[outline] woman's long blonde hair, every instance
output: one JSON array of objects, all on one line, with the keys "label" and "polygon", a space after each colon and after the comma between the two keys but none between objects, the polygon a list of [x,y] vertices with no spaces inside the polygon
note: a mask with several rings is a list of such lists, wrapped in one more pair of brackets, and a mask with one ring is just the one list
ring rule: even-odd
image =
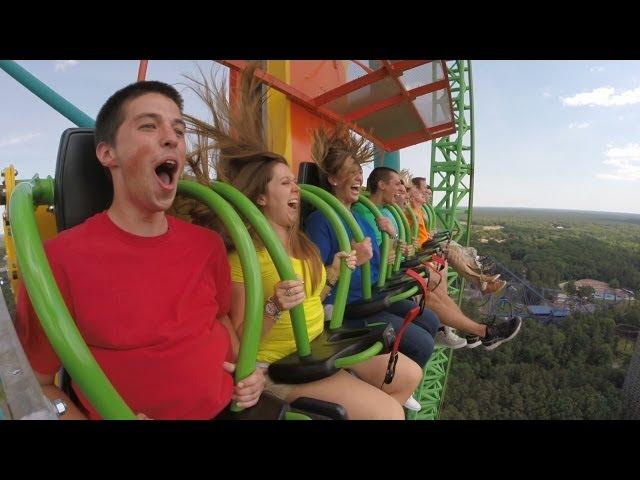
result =
[{"label": "woman's long blonde hair", "polygon": [[[224,87],[218,88],[201,73],[202,79],[187,77],[192,83],[191,88],[205,103],[212,117],[211,124],[189,115],[184,115],[190,133],[194,133],[198,140],[188,165],[197,178],[208,184],[208,169],[210,165],[215,171],[217,179],[230,184],[240,191],[261,209],[257,202],[258,197],[266,193],[268,183],[272,180],[274,168],[278,163],[289,166],[285,158],[268,148],[262,121],[262,108],[266,99],[266,92],[262,93],[262,84],[254,75],[259,64],[251,63],[241,72],[238,90],[233,105],[229,102]],[[310,271],[312,291],[320,284],[323,266],[317,246],[300,230],[299,218],[289,230],[289,244],[285,245],[294,257],[303,261],[303,268]],[[249,226],[254,242],[259,247],[263,246],[259,238]],[[207,164],[207,172],[203,170]]]}]

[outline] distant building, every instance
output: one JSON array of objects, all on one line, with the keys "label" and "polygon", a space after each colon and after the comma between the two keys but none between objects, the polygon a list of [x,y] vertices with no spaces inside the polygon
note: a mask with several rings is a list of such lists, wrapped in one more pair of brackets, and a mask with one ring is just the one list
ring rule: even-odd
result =
[{"label": "distant building", "polygon": [[[589,286],[593,288],[595,293],[593,294],[592,298],[596,300],[617,302],[620,301],[632,301],[636,299],[632,291],[624,289],[613,289],[605,282],[592,279],[581,279],[574,282],[576,289],[582,287]],[[560,284],[560,288],[564,288],[568,281]]]},{"label": "distant building", "polygon": [[528,313],[533,316],[542,320],[549,320],[553,319],[557,324],[557,321],[566,317],[570,314],[570,310],[567,308],[552,308],[551,306],[543,305],[531,305],[527,307]]},{"label": "distant building", "polygon": [[[595,293],[591,296],[596,300],[613,301],[621,300],[622,299],[614,294],[608,293]],[[626,299],[626,295],[625,298],[623,299]]]},{"label": "distant building", "polygon": [[532,305],[527,307],[528,312],[532,315],[537,316],[550,316],[552,315],[552,311],[551,307],[543,305]]}]

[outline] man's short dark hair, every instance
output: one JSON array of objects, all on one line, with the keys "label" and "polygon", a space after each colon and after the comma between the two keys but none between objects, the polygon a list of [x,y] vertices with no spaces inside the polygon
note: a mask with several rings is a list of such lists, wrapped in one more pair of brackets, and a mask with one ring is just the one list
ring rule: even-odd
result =
[{"label": "man's short dark hair", "polygon": [[94,131],[95,145],[104,142],[113,145],[115,141],[116,132],[124,120],[124,105],[129,101],[148,93],[157,93],[165,96],[173,101],[179,108],[181,113],[183,109],[183,100],[181,96],[175,88],[165,83],[157,81],[141,81],[129,85],[115,92],[105,103],[100,110],[97,117]]},{"label": "man's short dark hair", "polygon": [[397,174],[397,170],[388,167],[381,166],[373,169],[369,176],[367,180],[367,190],[372,194],[376,193],[378,189],[378,182],[381,181],[388,183],[390,180],[392,172]]},{"label": "man's short dark hair", "polygon": [[425,177],[415,177],[411,179],[412,183],[415,187],[420,188],[421,182],[423,182],[426,184],[427,182]]}]

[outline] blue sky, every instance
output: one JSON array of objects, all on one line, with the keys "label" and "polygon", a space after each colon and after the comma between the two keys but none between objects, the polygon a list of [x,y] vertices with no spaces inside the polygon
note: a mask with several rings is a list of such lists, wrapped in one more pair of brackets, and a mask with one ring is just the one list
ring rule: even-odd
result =
[{"label": "blue sky", "polygon": [[[475,205],[589,210],[640,213],[640,61],[473,61],[476,158]],[[53,175],[60,133],[73,125],[6,74],[0,70],[0,168],[13,163],[19,171],[19,178],[29,178],[36,172],[42,176]],[[105,99],[117,89],[136,80],[138,61],[47,61],[19,61],[24,67],[94,119]],[[180,74],[196,72],[196,61],[150,61],[147,78],[161,80],[173,84],[184,81]],[[431,146],[426,143],[401,150],[401,164],[418,176],[428,176]],[[185,112],[204,115],[202,107],[190,92],[185,91]],[[202,68],[209,69],[212,62],[200,61]]]}]

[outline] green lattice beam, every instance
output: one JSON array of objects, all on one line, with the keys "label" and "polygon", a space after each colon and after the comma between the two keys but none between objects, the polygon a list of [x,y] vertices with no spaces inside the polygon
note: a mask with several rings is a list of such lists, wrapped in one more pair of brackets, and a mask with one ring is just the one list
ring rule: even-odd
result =
[{"label": "green lattice beam", "polygon": [[[459,230],[456,240],[463,245],[469,245],[469,229],[472,222],[474,157],[473,118],[473,107],[471,62],[463,60],[448,62],[448,73],[454,109],[454,121],[456,125],[456,135],[444,137],[432,142],[431,167],[430,183],[433,189],[434,197],[442,195],[434,205],[438,229]],[[425,368],[423,381],[415,394],[422,407],[421,412],[410,412],[409,419],[438,419],[446,387],[446,381],[451,362],[451,350],[437,347]],[[461,303],[465,280],[450,272],[449,277],[449,293]]]}]

